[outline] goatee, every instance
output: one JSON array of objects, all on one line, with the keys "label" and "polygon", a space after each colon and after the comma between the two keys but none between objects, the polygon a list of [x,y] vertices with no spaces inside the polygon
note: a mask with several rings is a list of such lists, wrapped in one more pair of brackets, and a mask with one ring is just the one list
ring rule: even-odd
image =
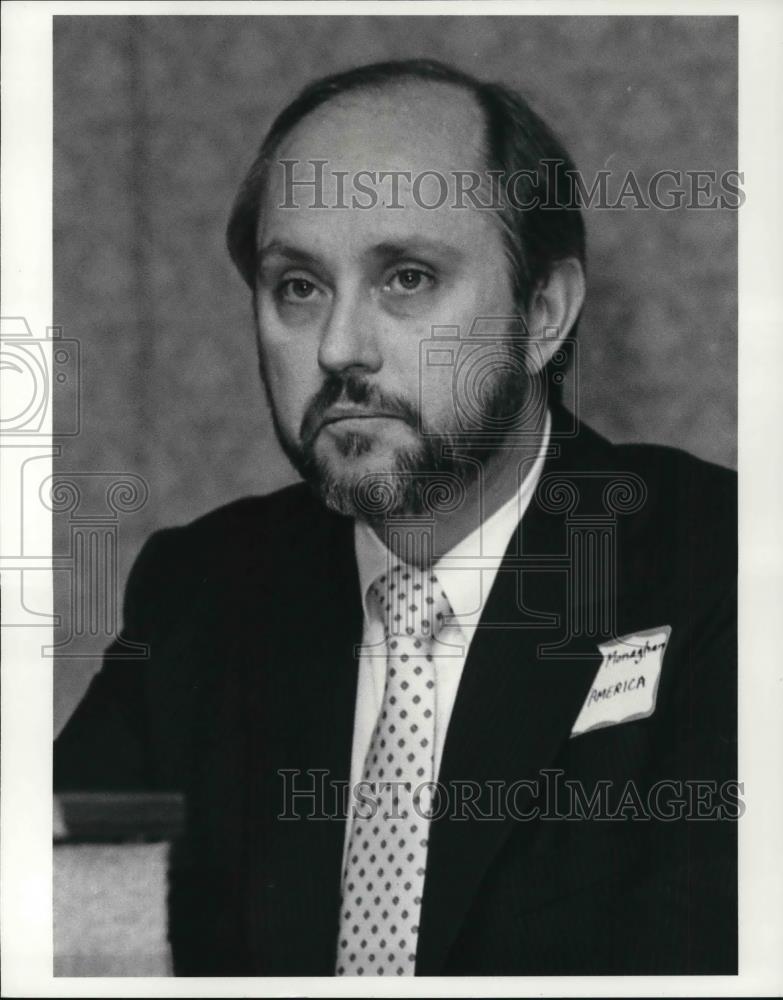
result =
[{"label": "goatee", "polygon": [[[273,421],[280,444],[297,472],[313,489],[328,508],[340,514],[374,523],[384,519],[446,513],[457,509],[464,500],[468,487],[480,476],[483,467],[504,448],[503,428],[512,429],[530,397],[529,380],[516,369],[501,369],[490,387],[485,382],[480,416],[467,431],[458,425],[444,431],[424,427],[418,409],[406,400],[383,392],[362,375],[352,372],[330,374],[307,408],[301,424],[299,441],[294,442],[283,433],[272,406]],[[316,454],[316,443],[326,410],[337,404],[361,406],[399,418],[411,429],[417,441],[410,446],[399,446],[387,469],[356,474],[337,473],[327,458]],[[371,453],[376,440],[371,434],[354,431],[334,437],[335,445],[343,459],[359,459]]]}]

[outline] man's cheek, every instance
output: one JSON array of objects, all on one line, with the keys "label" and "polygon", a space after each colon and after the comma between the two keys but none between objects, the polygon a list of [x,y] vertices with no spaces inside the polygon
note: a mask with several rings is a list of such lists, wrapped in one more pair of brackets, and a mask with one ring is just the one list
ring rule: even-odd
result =
[{"label": "man's cheek", "polygon": [[441,371],[431,372],[426,380],[422,380],[416,400],[416,404],[419,415],[419,430],[426,431],[446,431],[451,429],[454,422],[454,384],[451,371],[445,369]]},{"label": "man's cheek", "polygon": [[308,368],[313,367],[314,358],[310,356],[312,352],[308,351],[307,345],[293,338],[268,335],[261,342],[261,350],[268,371],[271,377],[281,382],[295,382]]},{"label": "man's cheek", "polygon": [[263,351],[263,356],[267,382],[272,396],[272,401],[280,415],[299,412],[301,418],[308,400],[314,396],[320,387],[322,380],[303,355],[290,346],[277,348],[275,344]]}]

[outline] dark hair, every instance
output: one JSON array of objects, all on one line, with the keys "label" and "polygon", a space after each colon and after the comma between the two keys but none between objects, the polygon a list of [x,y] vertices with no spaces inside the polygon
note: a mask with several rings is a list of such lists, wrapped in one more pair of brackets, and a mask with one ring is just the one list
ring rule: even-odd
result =
[{"label": "dark hair", "polygon": [[[514,207],[505,197],[497,211],[503,227],[517,304],[526,308],[536,287],[547,279],[555,262],[572,256],[585,265],[585,235],[583,219],[573,194],[575,167],[564,147],[545,123],[518,93],[499,83],[487,83],[435,60],[409,60],[385,62],[362,66],[311,82],[277,117],[268,132],[234,202],[227,229],[227,243],[231,258],[254,294],[257,269],[257,225],[267,174],[280,143],[305,116],[338,95],[410,81],[433,81],[460,87],[472,94],[484,115],[487,168],[506,178],[518,173],[515,203],[525,208]],[[550,398],[560,399],[562,376],[546,371]],[[576,331],[575,322],[563,347],[569,358]],[[556,366],[561,373],[566,364]]]}]

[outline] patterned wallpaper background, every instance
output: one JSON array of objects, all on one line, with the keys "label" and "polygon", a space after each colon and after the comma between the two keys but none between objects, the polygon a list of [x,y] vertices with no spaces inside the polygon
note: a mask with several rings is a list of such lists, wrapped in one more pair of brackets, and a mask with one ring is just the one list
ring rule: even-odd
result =
[{"label": "patterned wallpaper background", "polygon": [[[736,21],[725,17],[336,17],[55,16],[55,147],[54,180],[55,320],[81,347],[81,433],[64,440],[57,472],[131,473],[144,481],[149,494],[137,511],[116,517],[118,593],[142,541],[157,527],[184,522],[236,496],[272,491],[296,478],[275,443],[256,369],[249,296],[224,251],[224,224],[236,188],[274,114],[311,78],[362,62],[420,56],[443,59],[486,79],[496,78],[519,88],[562,137],[586,177],[607,168],[619,179],[632,169],[644,186],[657,170],[736,170],[737,124]],[[736,464],[736,212],[728,210],[593,209],[588,212],[588,302],[580,327],[579,380],[582,418],[613,440],[671,443],[723,464]],[[99,662],[79,654],[100,652],[106,628],[85,628],[57,676],[57,712],[66,712]],[[65,635],[84,585],[65,573],[57,586]],[[56,517],[55,546],[68,550],[70,525],[67,515]]]}]

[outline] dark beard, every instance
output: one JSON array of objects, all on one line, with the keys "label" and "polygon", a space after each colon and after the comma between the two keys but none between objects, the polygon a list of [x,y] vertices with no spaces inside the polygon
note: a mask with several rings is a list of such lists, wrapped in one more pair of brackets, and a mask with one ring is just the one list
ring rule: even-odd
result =
[{"label": "dark beard", "polygon": [[[279,442],[295,469],[332,511],[373,523],[392,518],[450,513],[462,505],[468,487],[478,478],[487,462],[503,450],[507,436],[536,393],[531,393],[531,381],[511,344],[506,358],[516,363],[498,369],[496,378],[482,384],[479,409],[474,406],[470,426],[445,432],[423,428],[419,411],[405,400],[384,394],[364,377],[352,372],[329,375],[307,409],[300,428],[299,442],[293,442],[284,435],[272,404],[272,417]],[[399,417],[417,433],[417,444],[397,451],[392,469],[354,477],[334,475],[325,459],[317,457],[314,445],[324,412],[337,403],[365,405]],[[343,457],[358,458],[372,450],[372,437],[357,431],[339,437],[336,445]],[[267,393],[271,402],[273,398],[267,383]]]},{"label": "dark beard", "polygon": [[[453,511],[463,502],[466,488],[478,475],[478,469],[464,454],[465,449],[455,444],[450,436],[421,436],[418,445],[398,450],[395,455],[393,467],[387,471],[366,473],[356,478],[334,476],[326,460],[316,457],[311,449],[303,449],[298,471],[315,489],[327,507],[339,513],[371,522],[408,515],[417,516]],[[363,435],[352,435],[343,440],[341,450],[344,455],[360,456],[370,450],[373,442]]]}]

